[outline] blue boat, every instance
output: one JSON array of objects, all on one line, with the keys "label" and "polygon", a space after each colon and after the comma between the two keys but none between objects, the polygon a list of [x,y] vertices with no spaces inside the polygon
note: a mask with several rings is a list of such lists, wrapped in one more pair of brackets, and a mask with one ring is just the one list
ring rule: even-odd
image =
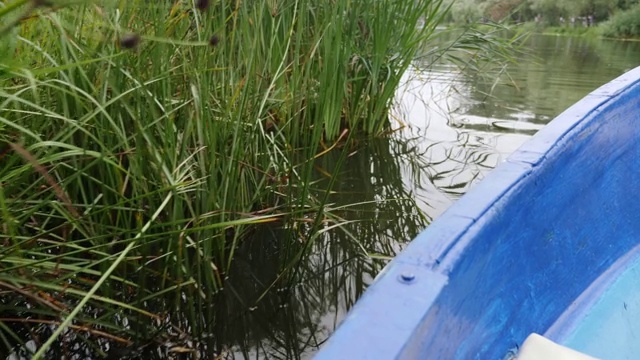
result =
[{"label": "blue boat", "polygon": [[316,360],[355,359],[550,359],[554,357],[535,356],[536,351],[572,352],[577,358],[640,359],[640,70],[640,66],[594,91],[556,118],[495,169],[411,242],[379,275],[317,355]]}]

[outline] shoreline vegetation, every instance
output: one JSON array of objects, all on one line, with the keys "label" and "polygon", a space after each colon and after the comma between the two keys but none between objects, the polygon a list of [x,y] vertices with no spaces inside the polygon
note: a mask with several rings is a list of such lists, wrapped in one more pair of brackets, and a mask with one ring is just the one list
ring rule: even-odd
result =
[{"label": "shoreline vegetation", "polygon": [[446,0],[451,9],[446,21],[454,25],[474,23],[481,24],[486,21],[504,23],[522,31],[536,32],[544,34],[594,36],[600,36],[605,38],[626,39],[636,40],[640,38],[640,0],[553,0]]},{"label": "shoreline vegetation", "polygon": [[618,35],[614,32],[611,31],[611,25],[607,23],[603,23],[588,27],[577,27],[550,25],[547,26],[538,24],[534,22],[526,22],[528,23],[515,24],[509,25],[510,29],[526,33],[536,33],[545,35],[568,36],[575,36],[599,38],[626,41],[640,41],[640,35],[628,36],[630,35]]},{"label": "shoreline vegetation", "polygon": [[[0,3],[0,330],[0,352],[19,358],[169,358],[175,356],[224,357],[235,344],[224,343],[215,332],[225,328],[227,307],[251,313],[272,288],[282,300],[293,296],[299,273],[296,266],[305,260],[313,243],[327,232],[342,231],[341,209],[329,201],[345,158],[358,149],[359,139],[387,135],[403,125],[387,116],[402,76],[418,55],[435,57],[448,56],[471,65],[495,55],[507,60],[513,41],[474,31],[460,35],[452,43],[437,45],[437,30],[447,13],[441,0],[362,0],[340,1],[290,0],[213,1],[209,0],[125,1],[8,0]],[[256,286],[257,295],[249,300],[234,297],[233,261],[239,249],[267,233],[274,233],[273,278]],[[332,169],[318,165],[328,152],[339,157]],[[361,257],[370,257],[373,250],[362,248]],[[360,241],[345,230],[356,245]]]}]

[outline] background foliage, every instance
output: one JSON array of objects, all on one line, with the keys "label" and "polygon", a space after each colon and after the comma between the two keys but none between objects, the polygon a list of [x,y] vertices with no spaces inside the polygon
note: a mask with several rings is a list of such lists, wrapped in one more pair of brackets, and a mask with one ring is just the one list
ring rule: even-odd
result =
[{"label": "background foliage", "polygon": [[[483,18],[495,21],[513,21],[517,22],[536,21],[546,25],[570,25],[570,18],[577,18],[577,26],[582,26],[581,17],[592,16],[595,23],[600,23],[616,15],[638,6],[638,0],[454,0],[447,0],[446,3],[451,5],[451,20],[461,23],[478,21]],[[608,32],[613,36],[617,33]],[[629,20],[633,15],[628,15]],[[564,19],[563,23],[560,18]]]}]

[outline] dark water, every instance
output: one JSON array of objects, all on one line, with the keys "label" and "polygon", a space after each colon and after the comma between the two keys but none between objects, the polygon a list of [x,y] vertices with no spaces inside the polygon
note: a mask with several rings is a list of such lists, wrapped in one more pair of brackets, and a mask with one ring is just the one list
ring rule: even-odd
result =
[{"label": "dark water", "polygon": [[[332,212],[342,220],[353,221],[339,228],[331,229],[313,243],[309,259],[301,264],[295,286],[281,293],[270,293],[252,306],[262,310],[246,311],[227,327],[228,355],[238,358],[310,358],[334,330],[349,309],[384,266],[404,245],[493,168],[554,117],[594,89],[640,64],[640,43],[581,38],[534,35],[526,41],[527,56],[508,68],[508,76],[471,75],[448,64],[440,64],[426,71],[419,62],[408,75],[406,85],[399,93],[394,117],[396,132],[389,138],[370,140],[347,158],[340,181],[334,188]],[[247,269],[270,269],[264,256],[269,250],[258,244],[246,253],[249,258],[262,259],[265,267],[247,266]],[[338,155],[329,154],[318,162],[319,175],[333,172]]]}]

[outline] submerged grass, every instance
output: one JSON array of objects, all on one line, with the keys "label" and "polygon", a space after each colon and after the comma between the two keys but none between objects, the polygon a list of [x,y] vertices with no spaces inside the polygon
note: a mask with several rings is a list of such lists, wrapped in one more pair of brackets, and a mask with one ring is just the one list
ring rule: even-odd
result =
[{"label": "submerged grass", "polygon": [[218,319],[217,297],[229,279],[236,250],[268,225],[285,229],[286,245],[273,287],[285,287],[295,276],[293,269],[318,235],[340,225],[340,220],[326,211],[329,191],[339,169],[329,169],[329,188],[315,188],[313,162],[336,147],[347,151],[352,134],[382,134],[392,126],[387,114],[400,79],[424,40],[432,36],[441,16],[440,0],[262,1],[57,1],[15,0],[0,4],[0,146],[0,213],[2,217],[0,264],[0,349],[33,358],[88,357],[125,354],[133,348],[164,346],[165,354],[197,351],[222,355],[225,345],[205,340]]}]

